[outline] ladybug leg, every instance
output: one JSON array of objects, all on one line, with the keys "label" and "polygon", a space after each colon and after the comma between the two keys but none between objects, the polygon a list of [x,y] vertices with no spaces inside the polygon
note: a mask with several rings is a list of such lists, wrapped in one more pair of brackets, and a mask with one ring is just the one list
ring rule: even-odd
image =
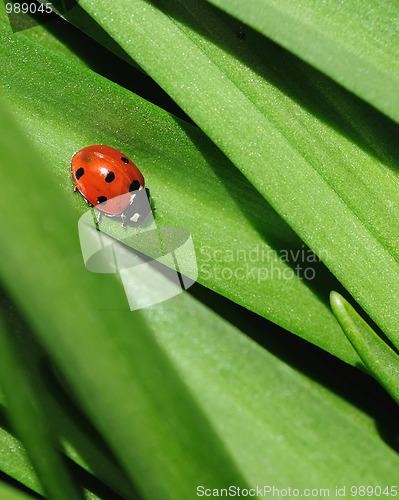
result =
[{"label": "ladybug leg", "polygon": [[122,223],[122,228],[126,228],[127,227],[126,222],[126,216],[123,212],[121,215]]},{"label": "ladybug leg", "polygon": [[73,191],[74,192],[76,193],[78,190],[76,184],[74,188]]},{"label": "ladybug leg", "polygon": [[96,224],[99,225],[102,219],[102,212],[98,211],[96,219]]}]

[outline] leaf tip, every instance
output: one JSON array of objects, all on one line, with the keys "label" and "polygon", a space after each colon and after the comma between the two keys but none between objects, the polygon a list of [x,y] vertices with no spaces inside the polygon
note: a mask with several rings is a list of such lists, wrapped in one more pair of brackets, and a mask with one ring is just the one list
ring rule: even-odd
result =
[{"label": "leaf tip", "polygon": [[342,296],[342,295],[337,292],[333,290],[333,291],[330,292],[330,303],[333,310],[337,308],[341,308],[344,306],[345,300]]}]

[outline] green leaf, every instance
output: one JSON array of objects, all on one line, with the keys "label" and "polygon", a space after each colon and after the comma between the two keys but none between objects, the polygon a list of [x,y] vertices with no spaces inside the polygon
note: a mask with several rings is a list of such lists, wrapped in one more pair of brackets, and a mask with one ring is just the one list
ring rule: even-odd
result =
[{"label": "green leaf", "polygon": [[[25,270],[17,274],[2,267],[2,275],[33,322],[38,334],[66,375],[73,390],[145,496],[151,498],[161,490],[164,498],[180,498],[200,485],[211,488],[231,484],[239,486],[262,484],[265,469],[269,470],[269,480],[282,489],[288,482],[298,488],[313,487],[334,488],[338,478],[344,485],[391,483],[396,476],[399,458],[381,439],[371,418],[323,387],[275,358],[186,294],[142,311],[152,328],[143,332],[138,331],[141,319],[137,312],[128,313],[121,308],[115,312],[102,308],[102,298],[116,290],[107,276],[90,274],[75,262],[76,251],[72,252],[74,239],[70,213],[63,216],[58,206],[54,205],[55,214],[45,218],[48,224],[56,216],[61,224],[63,234],[58,236],[65,247],[45,263],[35,245],[30,246],[28,254],[42,271],[42,278],[38,286],[36,270],[26,267],[18,254],[7,252],[9,267]],[[32,211],[27,213],[23,223],[29,223],[30,242],[34,241],[33,235],[43,232],[42,226],[33,223],[37,218],[36,205],[32,204]],[[243,479],[238,474],[220,482],[230,462],[235,464]],[[215,439],[225,454],[221,462],[215,464]],[[8,225],[9,243],[14,248],[15,234],[27,235],[24,231],[13,233]],[[211,461],[213,476],[203,476],[203,467]],[[184,446],[185,453],[176,454],[176,442]],[[35,173],[43,172],[30,154]],[[156,481],[165,476],[170,479],[160,487]],[[43,200],[37,211],[46,206],[51,200]],[[68,266],[58,265],[68,256]],[[54,184],[55,195],[63,197]],[[350,466],[345,450],[350,450]],[[173,478],[168,474],[173,463]],[[20,144],[17,155],[24,154]],[[199,462],[194,460],[202,450]],[[52,254],[56,245],[51,243]],[[28,179],[34,184],[34,176]]]},{"label": "green leaf", "polygon": [[399,39],[396,26],[397,6],[388,0],[378,2],[359,0],[353,0],[338,2],[323,2],[312,0],[302,3],[289,0],[249,0],[244,3],[239,0],[207,0],[283,46],[392,118],[399,122],[399,70],[397,54],[399,47]]},{"label": "green leaf", "polygon": [[[1,403],[0,408],[0,469],[3,473],[19,482],[22,485],[43,496],[44,492],[35,470],[32,466],[32,464],[24,447],[18,439],[9,431],[9,427],[6,423],[9,419],[7,410]],[[95,500],[100,498],[91,491],[84,489],[84,498],[88,500]],[[43,460],[47,457],[44,455],[45,447],[42,448],[43,456]],[[50,423],[51,417],[47,416],[46,421]],[[2,493],[0,488],[0,498],[4,498]],[[29,436],[28,441],[32,439]],[[80,478],[83,476],[80,473]],[[23,414],[18,417],[21,418]],[[50,464],[50,468],[53,466]]]},{"label": "green leaf", "polygon": [[[48,175],[54,175],[67,194],[67,204],[74,204],[82,211],[88,208],[79,196],[71,194],[73,187],[69,166],[73,153],[90,144],[109,144],[122,151],[140,167],[153,196],[158,224],[183,226],[191,231],[196,251],[200,283],[269,319],[355,365],[358,359],[329,309],[328,292],[340,286],[295,234],[234,167],[198,129],[166,113],[136,96],[52,51],[52,41],[45,38],[40,43],[28,31],[23,36],[3,38],[0,93],[6,98],[26,135],[30,136],[46,162]],[[104,227],[118,239],[127,239],[126,234],[117,222],[104,220]],[[308,267],[316,272],[313,280],[303,280],[303,271]],[[299,277],[293,268],[298,265],[303,267]]]},{"label": "green leaf", "polygon": [[2,104],[0,111],[1,181],[5,191],[9,211],[13,216],[1,215],[1,226],[7,237],[0,249],[0,270],[2,279],[13,298],[20,305],[54,362],[58,364],[82,405],[131,479],[136,483],[140,492],[147,498],[188,498],[198,481],[217,486],[232,484],[246,485],[241,474],[184,384],[178,377],[170,362],[139,314],[119,309],[125,302],[123,291],[114,276],[103,276],[87,272],[84,268],[76,230],[78,214],[72,207],[70,197],[49,173],[46,167],[9,117]]},{"label": "green leaf", "polygon": [[46,416],[35,391],[23,367],[22,361],[12,340],[15,332],[0,318],[0,383],[5,395],[8,407],[8,413],[15,431],[23,441],[45,491],[51,498],[69,500],[73,498],[79,499],[84,497],[73,481],[59,453],[56,449],[56,445],[46,420]]},{"label": "green leaf", "polygon": [[43,493],[42,487],[24,448],[19,440],[8,431],[4,423],[5,415],[5,409],[1,404],[0,409],[1,426],[0,424],[0,445],[1,449],[0,458],[0,470],[4,473],[13,478],[22,484],[34,491],[41,494]]},{"label": "green leaf", "polygon": [[121,0],[81,0],[81,4],[141,67],[160,84],[225,153],[266,199],[323,261],[331,271],[393,342],[399,343],[397,326],[399,319],[397,300],[399,293],[398,239],[399,225],[399,194],[396,176],[392,171],[397,167],[397,133],[396,126],[285,52],[264,40],[242,47],[230,20],[205,2],[180,1],[158,2]]},{"label": "green leaf", "polygon": [[[29,326],[15,307],[13,307],[1,291],[0,296],[0,311],[4,322],[10,323],[9,327],[13,332],[13,339],[16,344],[21,359],[19,364],[23,366],[29,381],[28,385],[33,387],[36,397],[46,416],[46,426],[52,430],[52,434],[57,440],[57,447],[61,450],[72,460],[86,471],[100,478],[107,485],[123,497],[131,499],[133,489],[132,484],[123,473],[95,431],[91,428],[62,388],[45,352],[37,343]],[[30,487],[31,483],[24,483],[27,467],[25,463],[21,463],[21,472],[18,476],[18,467],[9,471],[6,465],[12,462],[7,455],[6,463],[2,462],[0,469]],[[6,404],[5,397],[1,393],[0,400],[2,406]],[[87,490],[85,494],[87,498],[90,494]],[[43,492],[37,487],[35,491]],[[23,418],[27,415],[22,412]]]},{"label": "green leaf", "polygon": [[[223,440],[227,449],[251,486],[264,484],[265,470],[267,470],[267,484],[282,488],[288,485],[297,488],[330,488],[331,496],[337,484],[345,484],[348,490],[353,484],[381,484],[382,478],[389,484],[396,484],[398,455],[381,443],[379,435],[375,428],[375,421],[315,381],[292,368],[241,334],[238,330],[187,294],[181,294],[173,299],[142,310],[158,340],[197,402],[203,409],[210,423]],[[386,454],[387,461],[378,459]],[[140,292],[145,293],[145,282]]]},{"label": "green leaf", "polygon": [[[398,455],[381,439],[373,417],[270,354],[197,301],[184,294],[139,313],[125,311],[124,296],[114,276],[89,274],[84,267],[78,243],[77,226],[79,200],[71,200],[69,170],[63,148],[62,134],[71,141],[79,127],[88,130],[88,121],[73,119],[76,108],[69,109],[68,91],[78,93],[79,84],[93,87],[101,101],[104,120],[100,124],[118,125],[118,133],[133,134],[135,122],[126,120],[128,115],[115,118],[110,104],[113,85],[100,85],[101,78],[89,79],[90,72],[81,73],[69,88],[67,77],[76,75],[72,65],[63,66],[47,52],[40,53],[45,69],[34,65],[34,50],[13,40],[16,55],[25,54],[32,64],[27,82],[32,94],[8,94],[10,105],[24,132],[31,130],[36,147],[48,162],[44,166],[0,107],[1,180],[9,215],[0,212],[1,226],[6,236],[0,249],[0,275],[10,293],[30,322],[53,362],[57,363],[66,377],[70,389],[104,437],[145,498],[189,498],[195,495],[197,484],[212,487],[223,485],[263,484],[266,471],[277,487],[335,487],[338,481],[344,484],[393,484],[399,463]],[[148,121],[148,145],[154,144],[156,126],[142,100],[130,98],[141,111],[141,123]],[[34,82],[36,77],[44,84],[49,78],[47,101],[56,107],[52,115],[50,105],[46,108]],[[165,138],[166,123],[174,132],[172,120],[157,109],[158,136]],[[40,143],[49,144],[54,137],[59,139],[61,151],[57,155],[54,148],[40,148]],[[64,87],[55,84],[51,68],[57,73],[62,67]],[[129,106],[128,93],[122,92],[112,97]],[[84,94],[86,107],[94,106],[89,93]],[[56,102],[58,91],[65,100],[64,108]],[[43,115],[51,121],[52,129],[44,123]],[[61,121],[64,114],[72,132]],[[158,153],[167,165],[167,156]],[[173,170],[169,165],[168,177]]]},{"label": "green leaf", "polygon": [[[395,484],[399,459],[388,443],[392,439],[386,399],[381,415],[366,405],[366,412],[356,407],[358,393],[343,391],[343,398],[317,382],[317,375],[306,376],[261,348],[229,323],[236,320],[237,308],[226,299],[228,322],[185,294],[137,313],[127,312],[124,294],[115,276],[89,274],[83,265],[77,234],[77,220],[84,207],[81,198],[72,199],[69,163],[72,152],[90,142],[106,140],[124,151],[144,169],[156,202],[156,220],[161,224],[181,223],[213,249],[225,250],[234,242],[233,229],[252,245],[257,234],[277,250],[290,248],[285,241],[301,243],[256,193],[201,133],[87,71],[80,63],[42,48],[48,44],[24,35],[2,40],[1,91],[19,124],[17,128],[0,107],[1,183],[8,212],[0,212],[1,226],[6,236],[0,248],[0,277],[49,355],[65,377],[65,389],[79,403],[145,498],[191,498],[202,483],[205,487],[264,484],[266,470],[269,482],[278,487],[331,488],[332,494],[338,482],[347,486]],[[326,325],[318,310],[325,311],[318,283],[300,283],[292,295],[291,308],[306,316],[283,319],[297,325]],[[256,306],[273,296],[264,283],[252,283],[252,296],[214,278],[213,285],[236,291],[238,300]],[[264,310],[287,317],[287,306],[279,304],[291,283],[286,279],[272,305],[267,304]],[[331,373],[337,378],[349,373],[360,378],[362,374],[333,361]],[[244,329],[257,318],[242,311],[239,318]],[[258,337],[270,337],[263,321],[257,320]],[[324,362],[328,356],[316,351],[311,360]],[[197,286],[210,302],[216,303],[215,296]],[[326,336],[328,347],[339,350],[344,344],[335,344]],[[31,136],[34,146],[26,145],[23,135]],[[203,187],[204,172],[213,182]],[[130,290],[143,292],[142,288],[130,283]],[[243,204],[243,191],[251,193]],[[172,177],[174,189],[167,189]]]},{"label": "green leaf", "polygon": [[399,355],[375,333],[373,329],[363,320],[355,310],[341,295],[336,292],[332,292],[330,298],[333,311],[341,325],[344,332],[366,366],[370,372],[396,401],[399,403]]},{"label": "green leaf", "polygon": [[3,482],[0,482],[0,497],[4,500],[27,500],[32,498],[31,496],[24,493]]}]

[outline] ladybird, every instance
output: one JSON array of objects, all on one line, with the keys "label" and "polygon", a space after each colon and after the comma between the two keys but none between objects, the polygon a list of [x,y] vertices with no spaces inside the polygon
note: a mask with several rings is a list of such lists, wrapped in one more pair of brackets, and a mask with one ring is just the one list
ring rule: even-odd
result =
[{"label": "ladybird", "polygon": [[[137,166],[125,155],[116,149],[103,145],[92,145],[84,148],[74,154],[71,164],[72,175],[75,185],[75,191],[79,192],[89,205],[93,206],[98,210],[97,223],[100,223],[102,214],[112,217],[119,216],[122,220],[122,226],[126,228],[126,219],[135,223],[148,214],[140,212],[139,208],[149,207],[149,189],[143,189],[145,183],[144,178]],[[144,203],[138,202],[142,197],[143,193],[145,198]]]}]

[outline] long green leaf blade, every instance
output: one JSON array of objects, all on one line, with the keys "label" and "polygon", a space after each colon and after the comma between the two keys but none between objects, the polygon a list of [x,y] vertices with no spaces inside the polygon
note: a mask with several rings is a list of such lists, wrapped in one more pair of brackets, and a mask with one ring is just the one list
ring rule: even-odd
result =
[{"label": "long green leaf blade", "polygon": [[[156,333],[158,341],[168,354],[195,398],[205,410],[208,418],[220,436],[224,437],[226,446],[238,465],[243,470],[250,485],[263,484],[264,470],[268,470],[268,483],[281,488],[288,485],[297,488],[330,488],[330,497],[337,482],[349,488],[354,484],[378,484],[383,477],[395,481],[397,454],[378,444],[379,438],[373,421],[331,392],[291,368],[257,345],[197,301],[186,295],[180,295],[172,300],[144,309],[143,313]],[[385,451],[395,461],[391,464],[378,462],[377,456]],[[376,441],[370,437],[375,433]]]},{"label": "long green leaf blade", "polygon": [[[195,401],[201,408],[231,457],[245,476],[250,488],[261,482],[266,466],[275,485],[281,488],[288,480],[292,486],[303,490],[307,487],[326,487],[333,490],[338,478],[347,488],[355,482],[360,485],[366,480],[372,485],[377,485],[382,481],[391,481],[396,473],[398,456],[386,444],[381,442],[372,420],[354,407],[270,355],[195,300],[184,294],[170,301],[144,309],[142,313],[147,317],[158,342]],[[140,290],[135,281],[130,289],[141,296],[153,280],[145,280]],[[131,253],[123,247],[116,252],[119,257]],[[347,454],[349,449],[353,466],[348,467]],[[199,480],[200,491],[210,485]],[[166,278],[158,276],[160,288]],[[131,315],[133,323],[137,316],[136,312]],[[155,449],[151,448],[147,451],[153,455]],[[182,427],[179,432],[184,433],[187,427]],[[353,444],[347,449],[348,439]],[[312,469],[312,476],[305,473]],[[335,464],[331,468],[331,456]]]},{"label": "long green leaf blade", "polygon": [[[24,312],[54,361],[59,365],[81,403],[140,492],[147,498],[188,498],[198,480],[217,486],[232,484],[246,485],[241,475],[216,434],[178,376],[139,314],[135,314],[133,324],[130,312],[119,309],[125,301],[119,282],[112,276],[101,276],[85,271],[77,236],[77,211],[72,209],[70,200],[53,178],[47,175],[47,169],[4,109],[0,106],[1,181],[7,195],[7,202],[12,218],[3,213],[1,224],[7,236],[0,250],[0,268],[2,280]],[[185,422],[190,414],[190,423]],[[27,252],[26,241],[30,244]]]},{"label": "long green leaf blade", "polygon": [[[317,141],[321,149],[332,155],[332,170],[324,168],[324,158],[320,158],[320,149],[309,142],[311,157],[297,141],[296,134],[304,127],[309,138],[315,139],[308,131],[323,125],[304,109],[294,105],[283,93],[282,99],[300,112],[300,120],[290,127],[291,112],[287,115],[280,99],[275,98],[282,92],[274,88],[271,82],[260,79],[261,67],[243,66],[241,59],[233,56],[231,31],[216,19],[214,10],[202,2],[156,2],[157,8],[151,1],[141,0],[98,1],[84,0],[80,3],[120,44],[178,103],[227,155],[257,189],[290,224],[305,243],[309,245],[393,342],[399,343],[398,323],[399,269],[397,259],[397,227],[396,204],[391,203],[398,195],[396,180],[390,171],[389,148],[384,151],[381,161],[376,161],[373,153],[367,155],[354,139],[328,126]],[[365,216],[371,192],[380,193],[380,179],[383,186],[390,185],[389,191],[383,191],[383,196],[371,197],[380,215],[384,206],[390,206],[389,219],[393,225],[390,230],[379,215],[370,219]],[[275,116],[267,109],[274,102],[283,111]],[[349,168],[352,183],[341,183]],[[361,179],[355,177],[362,158]],[[379,146],[376,135],[371,141],[378,151]],[[373,134],[375,126],[371,123],[366,133]],[[349,154],[345,163],[341,148]],[[371,173],[371,177],[362,176],[366,171]]]},{"label": "long green leaf blade", "polygon": [[32,498],[32,497],[22,492],[17,490],[9,485],[5,484],[4,482],[0,482],[0,495],[2,499],[3,500],[28,500]]},{"label": "long green leaf blade", "polygon": [[0,469],[1,471],[37,493],[42,494],[44,493],[42,487],[35,471],[29,459],[26,451],[19,440],[6,429],[4,424],[5,414],[5,409],[2,405],[0,408],[1,421],[0,430],[0,446],[1,450],[0,457]]},{"label": "long green leaf blade", "polygon": [[[34,387],[34,392],[46,416],[46,426],[52,429],[52,435],[57,438],[57,445],[60,450],[64,451],[65,455],[89,473],[100,478],[102,482],[125,498],[132,498],[133,485],[123,473],[113,457],[102,441],[99,442],[98,435],[90,428],[80,412],[76,411],[76,407],[62,388],[54,370],[45,353],[35,340],[34,335],[29,326],[15,307],[10,302],[1,289],[0,294],[0,311],[3,323],[9,323],[9,327],[13,332],[13,338],[16,344],[21,359],[19,364],[23,367],[29,380],[29,385]],[[8,469],[12,462],[8,453],[1,463],[0,469],[20,481],[24,481],[25,475],[30,478],[26,471],[26,466],[22,465],[20,475],[16,476],[17,469]],[[4,395],[0,394],[0,405],[7,405]],[[0,414],[6,414],[6,408]],[[24,483],[31,488],[31,483]],[[9,446],[18,449],[13,444]]]},{"label": "long green leaf blade", "polygon": [[331,292],[331,304],[333,311],[341,325],[344,332],[358,353],[363,362],[370,372],[381,384],[394,399],[399,404],[399,355],[379,337],[369,325],[365,322],[348,302],[339,293]]},{"label": "long green leaf blade", "polygon": [[[21,443],[9,430],[9,426],[4,423],[7,419],[7,410],[1,403],[0,408],[0,471],[36,493],[43,495],[45,494],[42,487],[36,472],[32,465],[25,448]],[[84,498],[88,500],[98,500],[101,498],[88,489],[84,489]],[[3,498],[0,492],[0,498]],[[43,459],[45,458],[43,453]]]},{"label": "long green leaf blade", "polygon": [[45,491],[52,499],[69,500],[72,498],[81,499],[84,498],[79,489],[72,479],[70,473],[62,461],[61,454],[56,448],[55,440],[46,421],[44,409],[23,367],[22,361],[12,340],[14,333],[9,325],[0,316],[0,383],[5,395],[8,406],[8,412],[12,423],[17,433],[24,443]]},{"label": "long green leaf blade", "polygon": [[313,0],[302,3],[289,0],[250,0],[243,2],[239,0],[207,0],[272,39],[334,79],[339,83],[395,120],[399,122],[399,60],[397,55],[399,50],[399,38],[397,30],[398,9],[396,4],[386,0],[377,2],[361,0],[351,0],[343,2],[324,2]]},{"label": "long green leaf blade", "polygon": [[[81,402],[108,440],[118,447],[117,455],[148,498],[189,498],[196,493],[196,484],[213,485],[213,476],[199,477],[198,472],[207,463],[217,477],[231,462],[251,485],[264,482],[264,470],[268,471],[280,486],[312,484],[335,487],[337,480],[334,469],[347,484],[394,483],[399,462],[397,455],[380,437],[372,418],[266,352],[197,302],[182,295],[166,303],[143,312],[151,323],[151,330],[137,331],[142,321],[142,315],[121,310],[123,298],[112,276],[91,276],[83,267],[77,243],[76,222],[78,212],[71,209],[69,194],[64,193],[70,186],[59,169],[59,187],[48,173],[54,165],[38,165],[33,151],[29,150],[29,164],[34,166],[34,172],[24,169],[25,162],[21,145],[15,148],[9,138],[11,131],[8,123],[3,136],[4,150],[10,154],[8,165],[21,167],[7,170],[2,181],[16,220],[10,220],[3,214],[1,223],[9,236],[2,249],[1,273],[11,292],[28,316],[54,361],[58,362]],[[194,465],[190,486],[186,481],[187,464],[197,446],[207,449]],[[227,458],[220,467],[215,466],[211,436],[216,436]],[[200,445],[194,437],[205,422],[195,417],[198,408],[213,433],[202,433]],[[178,460],[175,454],[176,443],[187,443],[187,453]],[[30,210],[24,211],[19,190],[27,185],[25,192]],[[10,99],[15,114],[25,124],[28,120],[16,112],[23,106]],[[172,432],[173,439],[158,440],[166,426]],[[173,477],[169,476],[171,457],[177,466]],[[39,266],[25,266],[27,255]],[[226,479],[240,483],[240,475]],[[187,392],[191,397],[192,405],[186,405]],[[44,250],[40,243],[45,239],[48,243]],[[165,481],[158,490],[160,476]]]},{"label": "long green leaf blade", "polygon": [[[329,291],[339,285],[289,227],[198,129],[171,116],[130,93],[50,51],[52,41],[39,43],[25,33],[23,37],[4,37],[2,45],[3,61],[1,68],[2,90],[21,126],[45,158],[49,175],[54,175],[68,194],[69,201],[83,210],[88,208],[79,197],[72,198],[73,183],[70,176],[69,163],[73,153],[85,145],[98,143],[112,145],[123,151],[140,166],[154,199],[157,222],[162,225],[180,225],[190,230],[196,247],[200,283],[269,319],[355,365],[358,359],[331,313],[327,300]],[[306,281],[293,270],[296,265],[316,270],[314,279]],[[106,226],[120,240],[127,237],[117,223]]]}]

